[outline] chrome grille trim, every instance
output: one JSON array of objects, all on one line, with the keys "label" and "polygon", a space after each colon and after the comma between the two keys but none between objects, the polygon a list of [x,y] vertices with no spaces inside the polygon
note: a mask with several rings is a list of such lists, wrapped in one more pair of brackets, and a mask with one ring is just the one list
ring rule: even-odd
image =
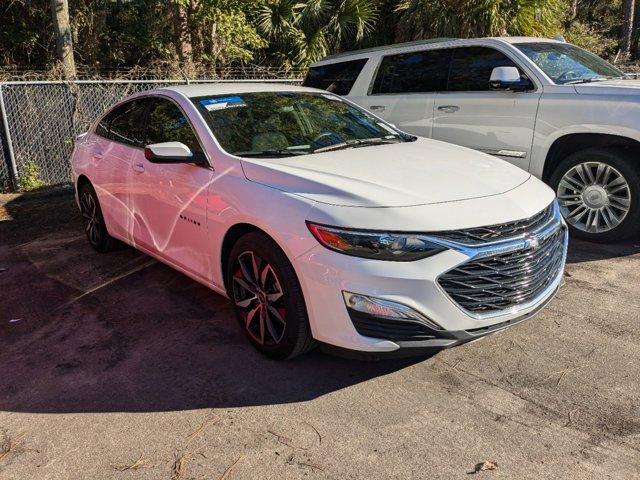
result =
[{"label": "chrome grille trim", "polygon": [[501,224],[440,232],[435,232],[431,234],[434,237],[442,240],[455,242],[470,246],[474,246],[504,241],[523,237],[528,233],[543,228],[554,220],[554,202],[547,207],[533,216],[526,219]]},{"label": "chrome grille trim", "polygon": [[553,202],[551,219],[536,230],[524,233],[522,238],[490,244],[471,246],[455,242],[438,241],[467,255],[470,259],[437,277],[437,284],[456,306],[471,317],[481,320],[506,315],[510,315],[537,305],[552,295],[561,283],[568,245],[568,233],[556,202]]}]

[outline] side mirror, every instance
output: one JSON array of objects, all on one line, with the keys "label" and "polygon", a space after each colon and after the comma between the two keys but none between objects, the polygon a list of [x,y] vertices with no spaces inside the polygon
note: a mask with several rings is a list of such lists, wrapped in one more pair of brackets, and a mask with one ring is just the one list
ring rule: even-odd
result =
[{"label": "side mirror", "polygon": [[149,162],[163,164],[177,164],[182,163],[207,164],[206,160],[202,154],[195,154],[184,144],[180,142],[165,142],[147,145],[144,150],[145,157]]},{"label": "side mirror", "polygon": [[522,91],[527,90],[532,88],[532,83],[527,77],[521,77],[519,70],[515,67],[503,66],[505,67],[495,67],[492,71],[490,79],[490,85],[492,89],[501,90]]}]

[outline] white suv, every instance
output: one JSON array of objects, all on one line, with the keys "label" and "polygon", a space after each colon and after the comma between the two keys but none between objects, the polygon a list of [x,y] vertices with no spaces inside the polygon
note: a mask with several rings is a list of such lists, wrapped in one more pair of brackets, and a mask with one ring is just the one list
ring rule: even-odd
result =
[{"label": "white suv", "polygon": [[321,88],[343,95],[407,132],[465,146],[498,156],[532,173],[551,185],[558,197],[563,214],[575,235],[588,240],[601,241],[620,240],[636,234],[640,228],[640,83],[597,56],[570,44],[548,39],[510,37],[460,40],[438,39],[357,51],[328,57],[312,66],[303,85]]}]

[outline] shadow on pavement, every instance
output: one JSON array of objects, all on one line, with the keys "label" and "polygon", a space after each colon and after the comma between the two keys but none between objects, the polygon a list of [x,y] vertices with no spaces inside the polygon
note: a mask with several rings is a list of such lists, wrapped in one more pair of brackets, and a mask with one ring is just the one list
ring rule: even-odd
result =
[{"label": "shadow on pavement", "polygon": [[11,218],[0,222],[0,267],[7,269],[0,273],[0,372],[0,411],[53,413],[68,412],[145,412],[217,407],[233,407],[306,401],[407,367],[426,358],[392,359],[376,362],[353,361],[324,354],[318,350],[288,362],[272,361],[255,352],[243,336],[227,300],[175,271],[129,248],[103,255],[93,252],[85,240],[71,196],[45,200],[11,202],[3,207]]},{"label": "shadow on pavement", "polygon": [[[9,201],[0,206],[0,272],[0,372],[0,410],[47,413],[68,412],[144,412],[216,407],[233,407],[306,401],[410,366],[426,357],[368,362],[348,360],[322,354],[318,350],[289,362],[270,361],[253,350],[242,335],[227,300],[169,268],[129,248],[104,255],[96,254],[86,243],[72,195]],[[616,245],[601,245],[571,240],[569,263],[577,263],[629,255],[640,252],[640,241]]]}]

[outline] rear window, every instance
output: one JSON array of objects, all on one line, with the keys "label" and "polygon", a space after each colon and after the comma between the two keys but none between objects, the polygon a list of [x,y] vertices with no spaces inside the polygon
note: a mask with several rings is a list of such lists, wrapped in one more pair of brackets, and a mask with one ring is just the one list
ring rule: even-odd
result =
[{"label": "rear window", "polygon": [[383,58],[377,73],[372,90],[372,94],[435,92],[445,90],[451,54],[451,50],[440,49],[387,56]]},{"label": "rear window", "polygon": [[318,66],[310,68],[310,69],[303,83],[304,86],[322,89],[340,95],[348,95],[350,91],[368,59],[361,59]]}]

